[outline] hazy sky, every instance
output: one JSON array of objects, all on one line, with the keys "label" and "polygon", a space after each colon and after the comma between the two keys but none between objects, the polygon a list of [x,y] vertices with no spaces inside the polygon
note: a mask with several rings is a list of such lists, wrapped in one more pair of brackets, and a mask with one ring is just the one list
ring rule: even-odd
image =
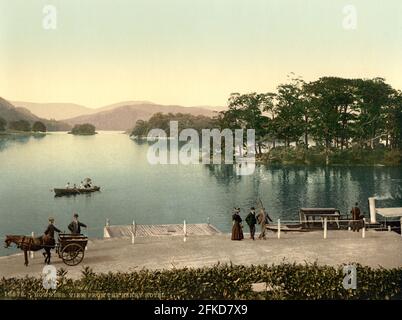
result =
[{"label": "hazy sky", "polygon": [[[352,0],[348,1],[330,0],[79,0],[0,0],[0,96],[10,100],[23,100],[35,102],[73,102],[92,107],[96,107],[124,100],[149,100],[163,104],[200,105],[225,105],[230,92],[272,91],[292,71],[308,81],[326,75],[349,77],[383,77],[396,88],[402,89],[402,0]],[[43,28],[44,5],[53,5],[57,11],[56,29]],[[345,5],[354,5],[357,13],[356,29],[345,29],[345,17],[350,17],[351,11],[343,12]],[[351,27],[350,20],[346,20],[346,26]]]}]

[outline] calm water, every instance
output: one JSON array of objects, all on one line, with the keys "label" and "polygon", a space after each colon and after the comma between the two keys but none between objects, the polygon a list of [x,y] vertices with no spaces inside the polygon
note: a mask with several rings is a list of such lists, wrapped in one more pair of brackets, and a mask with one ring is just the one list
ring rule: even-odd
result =
[{"label": "calm water", "polygon": [[[3,239],[6,233],[20,234],[43,233],[49,216],[55,216],[57,227],[66,231],[73,211],[77,211],[82,221],[90,226],[86,233],[92,237],[102,237],[105,219],[109,218],[112,224],[130,224],[134,219],[140,224],[182,223],[185,218],[189,223],[206,222],[208,215],[212,224],[225,231],[229,231],[231,226],[231,209],[235,206],[241,206],[243,218],[247,208],[255,204],[256,199],[260,197],[274,219],[298,219],[297,209],[301,207],[338,207],[344,214],[356,200],[361,203],[363,210],[367,212],[367,198],[375,194],[383,199],[380,204],[386,206],[402,206],[402,168],[374,167],[337,167],[333,168],[279,167],[258,166],[253,176],[236,176],[233,166],[177,165],[149,165],[146,158],[147,144],[137,144],[124,134],[103,132],[95,136],[74,136],[63,133],[54,133],[41,138],[30,137],[0,138],[0,235]],[[102,192],[72,197],[54,198],[52,188],[65,185],[67,181],[78,184],[85,177],[92,177],[96,185],[102,186]],[[1,248],[0,256],[14,251]]]}]

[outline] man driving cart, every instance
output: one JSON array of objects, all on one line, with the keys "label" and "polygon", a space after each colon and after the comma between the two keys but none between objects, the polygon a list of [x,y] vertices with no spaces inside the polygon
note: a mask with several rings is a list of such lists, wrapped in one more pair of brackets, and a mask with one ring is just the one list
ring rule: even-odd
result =
[{"label": "man driving cart", "polygon": [[70,230],[71,234],[76,235],[80,235],[81,233],[81,227],[87,228],[87,225],[86,225],[78,220],[79,216],[77,213],[74,213],[73,217],[73,221],[68,225],[68,229]]}]

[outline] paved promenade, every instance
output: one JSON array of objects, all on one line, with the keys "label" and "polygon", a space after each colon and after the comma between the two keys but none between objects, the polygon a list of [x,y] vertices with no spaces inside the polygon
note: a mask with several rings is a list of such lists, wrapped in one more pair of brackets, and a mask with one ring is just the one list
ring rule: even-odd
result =
[{"label": "paved promenade", "polygon": [[[155,269],[210,266],[219,262],[249,265],[254,264],[277,264],[283,261],[300,263],[316,261],[320,264],[337,265],[344,263],[355,262],[374,267],[382,266],[386,268],[402,267],[402,237],[394,232],[377,232],[369,229],[366,233],[366,238],[362,238],[361,233],[354,233],[350,231],[328,231],[328,238],[324,240],[322,232],[294,233],[281,233],[281,239],[277,239],[276,234],[269,232],[267,240],[255,240],[231,241],[229,234],[221,234],[205,236],[188,236],[186,243],[181,236],[172,236],[145,238],[137,238],[133,246],[130,238],[99,240],[90,240],[83,262],[79,265],[74,267],[66,266],[54,253],[52,257],[52,264],[57,268],[63,268],[67,270],[69,276],[75,278],[80,276],[81,271],[84,266],[89,266],[96,272],[120,271],[125,272],[138,270],[142,268]],[[35,253],[35,258],[31,259],[28,267],[23,266],[23,258],[21,254],[4,257],[0,257],[0,276],[11,277],[22,277],[26,275],[40,276],[43,266],[43,257],[41,253]]]}]

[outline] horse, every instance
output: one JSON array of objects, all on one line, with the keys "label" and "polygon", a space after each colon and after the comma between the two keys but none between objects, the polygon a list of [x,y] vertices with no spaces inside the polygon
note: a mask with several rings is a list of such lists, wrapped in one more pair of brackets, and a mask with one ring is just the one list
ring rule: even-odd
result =
[{"label": "horse", "polygon": [[50,264],[51,254],[51,249],[55,247],[55,240],[47,235],[43,235],[39,237],[24,236],[18,235],[6,235],[5,244],[4,248],[8,248],[14,242],[17,246],[17,248],[21,249],[24,253],[25,262],[25,266],[28,266],[28,251],[38,251],[44,248],[45,252],[43,254],[45,258],[45,264]]}]

